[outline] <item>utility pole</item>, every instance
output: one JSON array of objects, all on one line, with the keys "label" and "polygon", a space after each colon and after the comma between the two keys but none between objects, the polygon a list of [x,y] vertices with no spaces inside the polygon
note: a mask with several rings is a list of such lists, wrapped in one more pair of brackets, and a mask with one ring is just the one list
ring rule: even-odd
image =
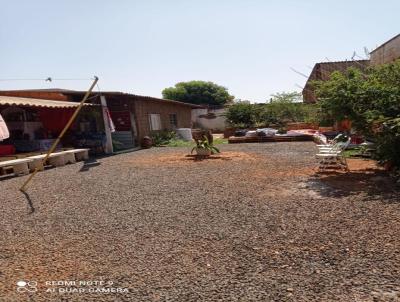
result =
[{"label": "utility pole", "polygon": [[[62,138],[74,121],[82,108],[84,104],[90,95],[92,91],[97,83],[99,79],[95,76],[92,84],[89,89],[86,93],[73,114],[70,119],[67,123],[64,128],[61,132],[58,137],[54,142],[51,147],[48,151],[46,155],[43,159],[43,164],[45,164],[49,157],[51,153],[53,153]],[[26,187],[37,173],[40,170],[37,166],[34,171],[20,188],[20,191],[25,192],[26,192]]]}]

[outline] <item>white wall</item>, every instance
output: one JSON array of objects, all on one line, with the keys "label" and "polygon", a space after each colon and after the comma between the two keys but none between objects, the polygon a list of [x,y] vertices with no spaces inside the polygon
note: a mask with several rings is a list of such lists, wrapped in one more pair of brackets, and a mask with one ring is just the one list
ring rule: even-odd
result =
[{"label": "white wall", "polygon": [[192,121],[193,127],[216,131],[223,131],[226,127],[226,119],[224,115],[226,109],[222,108],[223,109],[192,109]]}]

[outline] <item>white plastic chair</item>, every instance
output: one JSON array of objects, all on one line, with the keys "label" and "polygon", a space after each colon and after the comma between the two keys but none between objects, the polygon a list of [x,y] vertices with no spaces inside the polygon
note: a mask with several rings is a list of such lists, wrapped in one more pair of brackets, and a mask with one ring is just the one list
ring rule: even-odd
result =
[{"label": "white plastic chair", "polygon": [[338,142],[331,146],[327,146],[319,147],[319,153],[334,153],[338,151],[345,150],[343,149],[347,148],[350,143],[350,140],[349,140],[345,142]]},{"label": "white plastic chair", "polygon": [[334,145],[338,143],[338,141],[344,134],[341,133],[339,134],[333,138],[330,142],[328,142],[325,144],[319,145],[321,144],[317,144],[317,147],[329,147]]},{"label": "white plastic chair", "polygon": [[346,158],[343,156],[343,152],[349,145],[352,139],[348,138],[347,142],[340,142],[331,147],[332,148],[320,149],[316,156],[319,161],[319,171],[323,171],[331,167],[335,167],[344,168],[347,172],[349,170]]}]

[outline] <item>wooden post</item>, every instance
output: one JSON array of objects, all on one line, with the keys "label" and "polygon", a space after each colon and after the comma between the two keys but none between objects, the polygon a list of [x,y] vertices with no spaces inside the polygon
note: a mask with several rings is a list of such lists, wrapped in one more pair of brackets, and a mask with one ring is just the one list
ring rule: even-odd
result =
[{"label": "wooden post", "polygon": [[112,136],[111,131],[110,122],[108,117],[106,114],[105,109],[107,108],[107,104],[105,96],[101,95],[100,98],[102,108],[102,112],[105,130],[106,139],[106,143],[105,150],[104,150],[106,154],[112,154],[113,152]]},{"label": "wooden post", "polygon": [[[62,138],[72,124],[75,119],[86,101],[87,100],[98,81],[98,77],[95,76],[94,80],[88,91],[86,93],[73,114],[58,137],[54,142],[51,147],[48,151],[46,155],[43,159],[43,164],[44,166],[49,157],[51,153],[53,153]],[[26,187],[39,170],[37,167],[21,187],[19,191],[25,192]]]}]

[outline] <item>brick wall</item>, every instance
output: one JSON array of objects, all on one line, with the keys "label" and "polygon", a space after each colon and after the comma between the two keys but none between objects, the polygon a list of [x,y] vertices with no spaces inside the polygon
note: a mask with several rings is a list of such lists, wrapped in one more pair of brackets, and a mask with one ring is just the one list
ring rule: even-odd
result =
[{"label": "brick wall", "polygon": [[182,105],[165,102],[163,105],[163,101],[159,101],[145,100],[135,99],[133,103],[133,108],[135,115],[137,129],[138,133],[138,137],[140,142],[144,136],[150,135],[149,114],[160,114],[161,123],[162,129],[166,129],[171,130],[172,126],[170,125],[170,121],[169,114],[177,114],[177,128],[191,128],[191,112],[192,108],[186,105]]},{"label": "brick wall", "polygon": [[370,56],[371,64],[372,65],[378,65],[383,64],[390,63],[400,58],[400,35],[398,35],[381,46],[373,51]]},{"label": "brick wall", "polygon": [[318,101],[315,92],[315,87],[313,87],[312,82],[318,80],[325,81],[329,79],[331,74],[335,71],[345,72],[350,67],[356,68],[361,70],[365,70],[369,66],[370,62],[369,60],[359,60],[355,61],[350,61],[330,62],[316,63],[310,75],[302,92],[303,96],[303,101],[306,103],[315,103]]}]

